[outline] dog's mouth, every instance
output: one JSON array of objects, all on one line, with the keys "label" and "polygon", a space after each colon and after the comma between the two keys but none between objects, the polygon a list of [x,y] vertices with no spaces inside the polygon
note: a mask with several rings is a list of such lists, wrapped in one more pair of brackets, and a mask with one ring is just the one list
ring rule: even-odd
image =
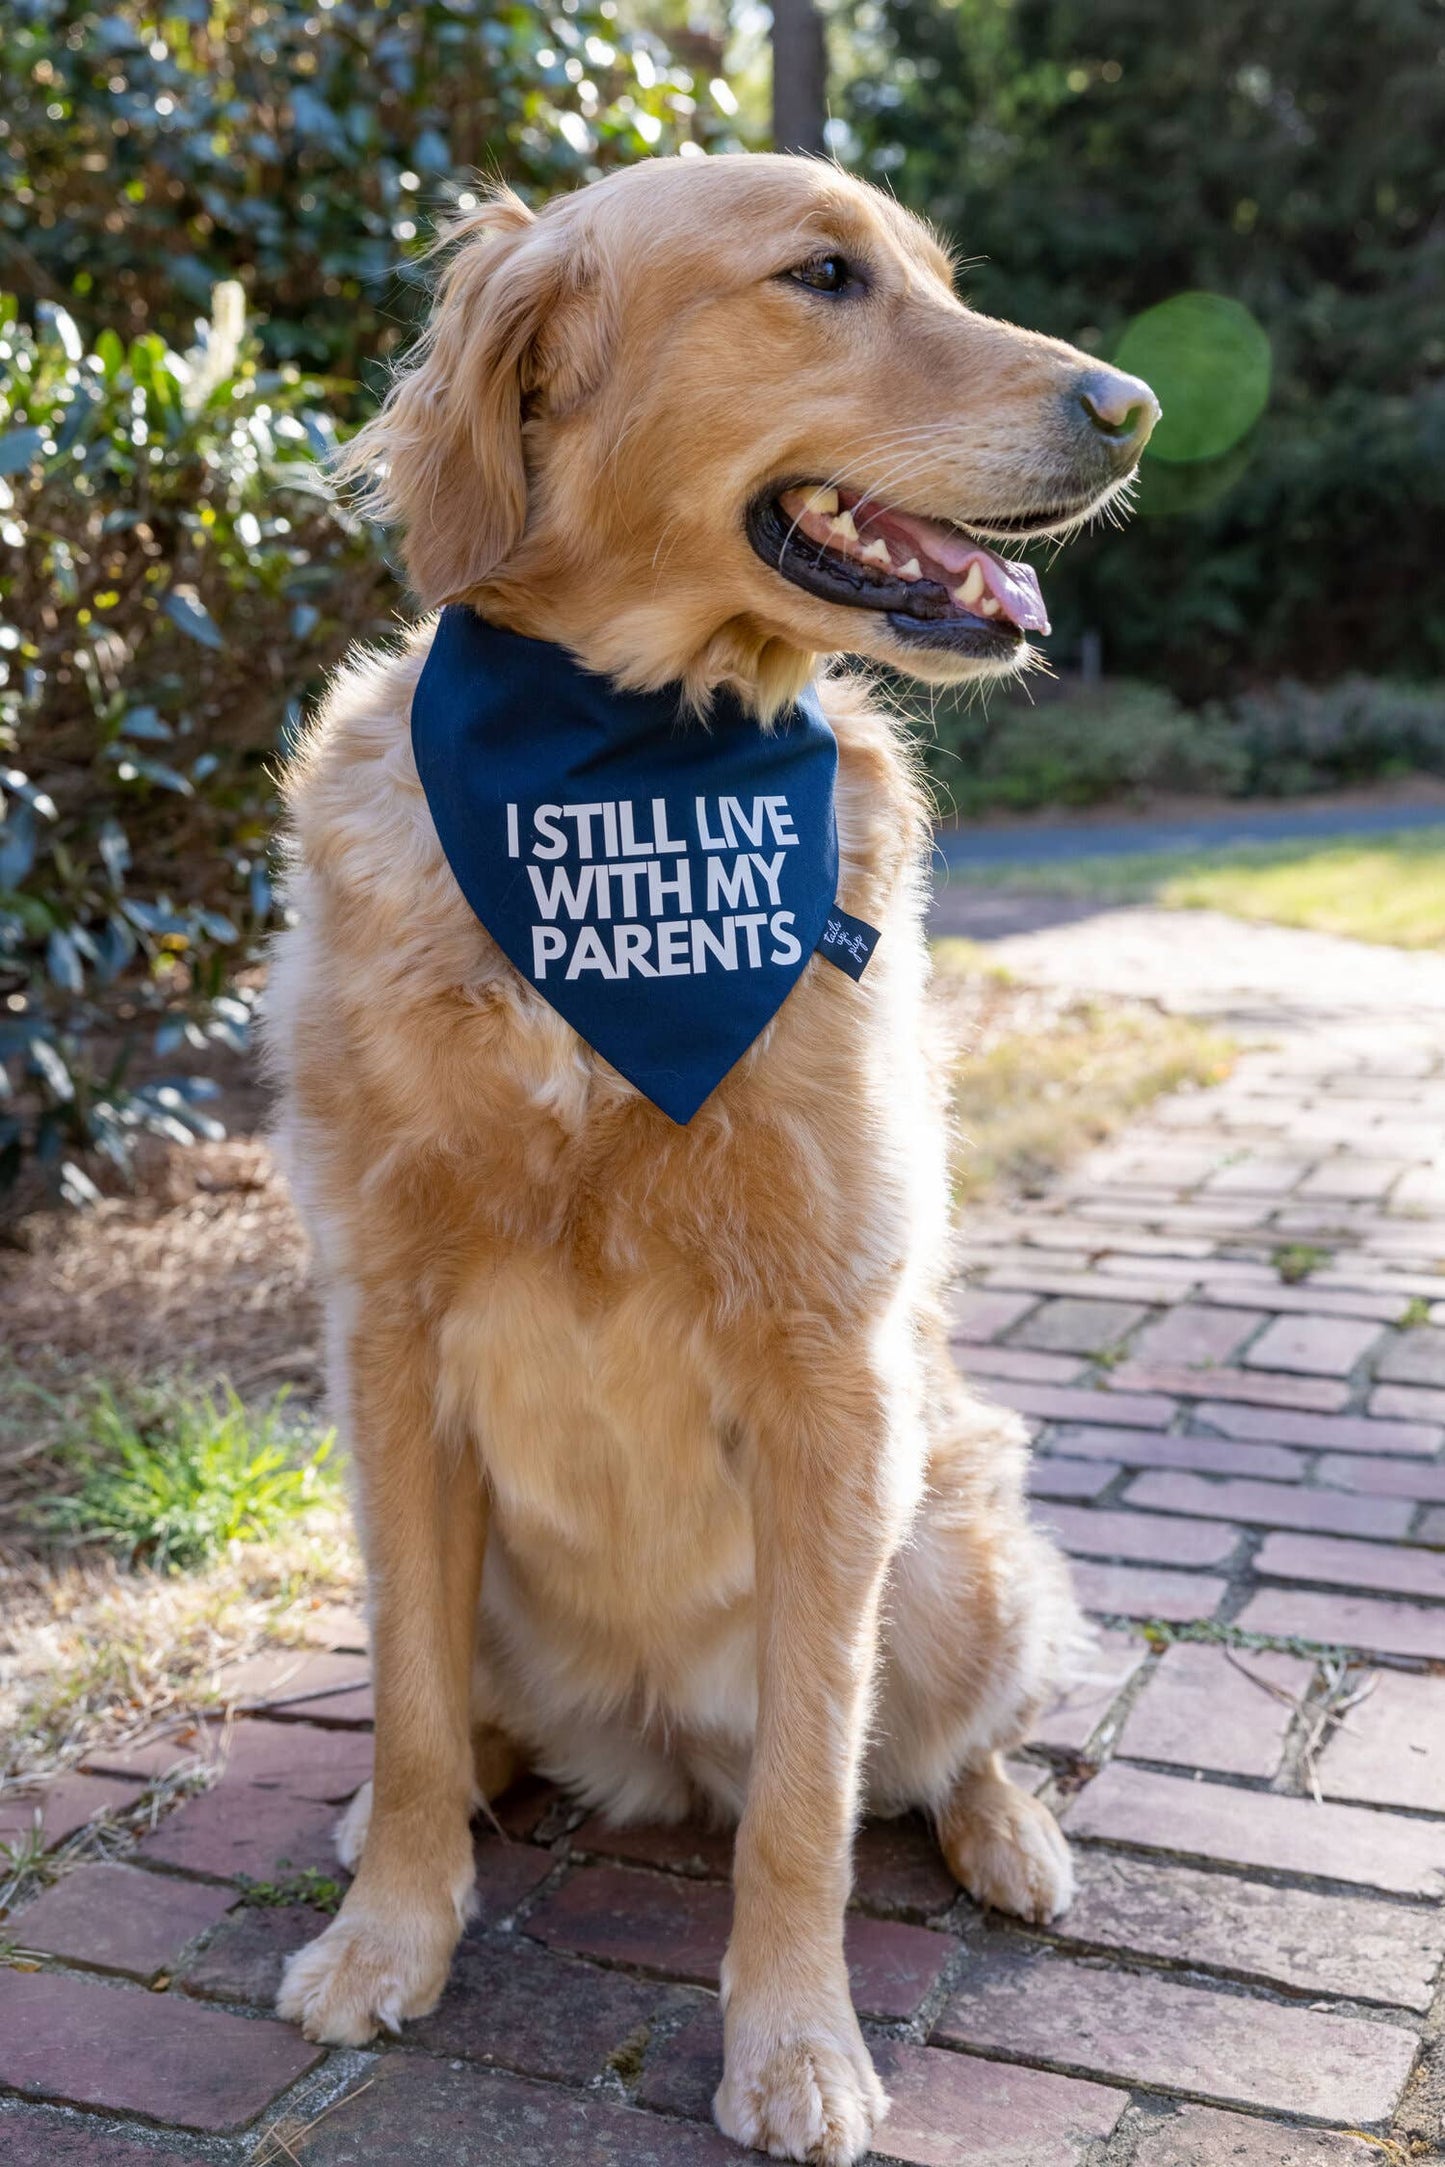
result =
[{"label": "dog's mouth", "polygon": [[[907,644],[946,648],[989,662],[1016,658],[1028,633],[1051,629],[1033,568],[1002,557],[957,525],[892,508],[857,491],[804,483],[764,492],[748,507],[747,532],[754,551],[784,577],[822,600],[884,614],[893,632]],[[1053,514],[1045,521],[1006,523],[1007,531],[1045,530],[1065,514]]]}]

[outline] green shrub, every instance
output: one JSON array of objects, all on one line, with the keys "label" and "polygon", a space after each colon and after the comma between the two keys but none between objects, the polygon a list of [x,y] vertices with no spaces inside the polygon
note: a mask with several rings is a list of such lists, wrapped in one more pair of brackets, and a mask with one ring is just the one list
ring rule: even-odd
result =
[{"label": "green shrub", "polygon": [[418,289],[407,264],[424,246],[430,212],[468,187],[473,171],[498,171],[534,199],[685,140],[730,143],[726,105],[654,36],[619,25],[616,0],[563,0],[551,10],[514,0],[221,0],[206,6],[127,0],[103,8],[65,0],[15,0],[0,12],[0,76],[7,88],[0,128],[0,277],[33,298],[63,298],[80,320],[108,323],[126,338],[152,330],[183,346],[218,280],[242,281],[269,357],[357,377],[402,336],[417,313]]},{"label": "green shrub", "polygon": [[220,1396],[189,1396],[174,1389],[151,1393],[143,1403],[126,1406],[106,1387],[98,1392],[77,1451],[83,1470],[77,1489],[47,1502],[42,1515],[49,1528],[74,1542],[104,1545],[132,1565],[142,1563],[164,1571],[190,1570],[204,1565],[234,1544],[263,1539],[312,1508],[332,1491],[331,1434],[318,1437],[284,1418],[284,1392],[265,1413],[253,1414],[228,1386]]},{"label": "green shrub", "polygon": [[904,694],[943,810],[966,816],[994,810],[1026,811],[1050,805],[1078,806],[1168,794],[1262,797],[1305,793],[1422,772],[1445,775],[1445,688],[1351,677],[1319,690],[1291,683],[1190,709],[1162,686],[1110,678],[1089,686],[1044,685],[1031,701],[1023,687],[963,702],[941,696],[928,708]]},{"label": "green shrub", "polygon": [[44,308],[33,330],[0,298],[0,691],[0,1186],[33,1153],[78,1199],[91,1185],[69,1154],[95,1148],[124,1168],[137,1125],[183,1139],[215,1127],[197,1104],[205,1083],[177,1076],[125,1092],[126,1051],[144,1031],[161,1058],[244,1040],[250,1003],[233,978],[272,908],[265,849],[275,810],[269,764],[284,717],[358,632],[372,628],[393,593],[367,531],[330,500],[316,462],[333,441],[326,381],[262,367],[244,328],[239,287],[222,286],[205,337],[185,356],[148,334],[126,345],[106,331],[88,353],[66,312]]},{"label": "green shrub", "polygon": [[1033,703],[1020,690],[959,706],[938,701],[929,726],[919,722],[926,759],[946,809],[966,815],[993,809],[1028,810],[1051,804],[1076,806],[1161,792],[1232,792],[1243,785],[1247,763],[1231,729],[1214,714],[1193,715],[1165,689],[1122,679],[1060,695],[1049,688]]},{"label": "green shrub", "polygon": [[1286,674],[1322,683],[1350,670],[1438,678],[1445,664],[1445,224],[1439,216],[1445,99],[1440,10],[1433,0],[1325,0],[1265,7],[1247,0],[839,0],[837,52],[853,33],[854,75],[837,100],[862,166],[943,225],[965,258],[960,287],[977,306],[1112,358],[1141,310],[1193,291],[1245,305],[1269,337],[1273,360],[1271,401],[1251,435],[1220,456],[1177,467],[1145,454],[1138,517],[1121,536],[1107,526],[1069,545],[1048,575],[1055,658],[1070,659],[1084,631],[1100,634],[1109,671],[1163,682],[1195,702]]}]

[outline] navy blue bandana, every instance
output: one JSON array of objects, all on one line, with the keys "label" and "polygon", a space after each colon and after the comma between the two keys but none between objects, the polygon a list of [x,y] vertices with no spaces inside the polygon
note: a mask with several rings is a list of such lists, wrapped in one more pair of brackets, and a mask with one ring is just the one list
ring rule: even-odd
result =
[{"label": "navy blue bandana", "polygon": [[517,969],[597,1052],[678,1124],[687,1122],[777,1012],[818,946],[857,976],[877,935],[837,910],[836,741],[811,690],[766,733],[731,694],[717,696],[706,727],[684,715],[677,688],[654,694],[623,693],[581,667],[564,649],[494,627],[463,606],[444,610],[412,703],[412,735],[418,772],[444,853],[469,906]]}]

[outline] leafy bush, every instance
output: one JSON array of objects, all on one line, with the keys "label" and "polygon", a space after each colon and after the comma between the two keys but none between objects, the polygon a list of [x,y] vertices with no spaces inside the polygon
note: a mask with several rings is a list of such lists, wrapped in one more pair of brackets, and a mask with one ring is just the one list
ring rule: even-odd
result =
[{"label": "leafy bush", "polygon": [[1122,537],[1107,529],[1068,547],[1049,578],[1060,656],[1087,630],[1101,632],[1109,670],[1162,680],[1195,701],[1287,673],[1318,683],[1351,669],[1427,677],[1445,675],[1445,376],[1445,223],[1439,215],[1445,81],[1435,0],[1336,0],[1261,8],[1255,0],[1010,0],[844,0],[843,14],[860,43],[855,75],[842,100],[862,164],[953,234],[966,261],[960,284],[979,306],[1111,356],[1138,312],[1190,290],[1243,303],[1268,333],[1274,357],[1271,403],[1251,437],[1222,456],[1179,468],[1145,457],[1139,517]]},{"label": "leafy bush", "polygon": [[1244,785],[1245,760],[1232,731],[1215,716],[1193,716],[1165,689],[1121,679],[1060,695],[1045,689],[1033,704],[1019,691],[957,708],[938,703],[929,729],[920,725],[925,755],[946,811],[951,806],[964,816],[990,809],[1028,810],[1048,804],[1079,805],[1164,791],[1232,792]]},{"label": "leafy bush", "polygon": [[245,1037],[255,938],[271,911],[264,845],[275,815],[267,761],[305,697],[352,639],[382,625],[398,598],[371,537],[331,502],[315,462],[369,406],[380,364],[421,312],[416,266],[435,208],[468,204],[475,168],[499,172],[534,199],[656,150],[728,146],[734,103],[705,30],[678,31],[687,66],[657,36],[620,25],[616,0],[560,0],[552,12],[512,0],[237,0],[163,7],[154,0],[17,0],[0,12],[0,276],[17,297],[0,305],[0,895],[0,1198],[32,1155],[74,1202],[96,1193],[78,1155],[94,1147],[124,1169],[137,1126],[180,1138],[211,1131],[205,1079],[160,1073],[135,1086],[131,1050],[150,1034],[145,1065]]},{"label": "leafy bush", "polygon": [[[513,0],[222,0],[212,7],[126,0],[105,9],[68,0],[16,0],[0,13],[0,70],[7,92],[0,132],[0,254],[4,276],[34,298],[63,298],[82,321],[93,314],[126,337],[153,330],[183,345],[218,280],[242,281],[269,357],[357,377],[402,336],[418,305],[405,262],[424,246],[427,211],[466,189],[473,170],[499,170],[527,196],[542,197],[612,166],[687,142],[727,144],[731,97],[677,62],[658,37],[619,25],[615,0],[561,0],[553,11]],[[707,65],[706,38],[690,39]]]},{"label": "leafy bush", "polygon": [[234,1544],[263,1539],[323,1500],[332,1482],[330,1432],[319,1439],[284,1419],[285,1393],[257,1416],[226,1386],[222,1397],[189,1397],[175,1390],[153,1393],[140,1405],[125,1406],[107,1387],[98,1392],[80,1448],[84,1472],[76,1490],[48,1501],[43,1514],[50,1528],[77,1543],[104,1544],[130,1564],[144,1563],[163,1571],[185,1571],[204,1565]]},{"label": "leafy bush", "polygon": [[1111,678],[1089,686],[1043,686],[1032,701],[1022,689],[958,705],[941,698],[917,716],[916,731],[944,813],[972,814],[1190,793],[1246,797],[1298,794],[1421,772],[1445,775],[1445,687],[1413,687],[1354,676],[1319,690],[1292,683],[1191,710],[1162,686]]},{"label": "leafy bush", "polygon": [[272,907],[265,846],[275,809],[268,765],[287,706],[379,615],[392,590],[364,529],[329,499],[315,461],[333,442],[326,381],[259,366],[235,285],[219,287],[214,320],[186,356],[147,333],[126,346],[108,330],[88,353],[66,312],[43,308],[32,331],[9,298],[0,307],[0,743],[0,1183],[32,1152],[79,1198],[91,1185],[65,1153],[94,1147],[124,1168],[130,1135],[142,1123],[179,1139],[214,1128],[196,1102],[205,1083],[176,1076],[125,1094],[126,1046],[145,1028],[159,1056],[244,1040],[250,998],[232,980]]}]

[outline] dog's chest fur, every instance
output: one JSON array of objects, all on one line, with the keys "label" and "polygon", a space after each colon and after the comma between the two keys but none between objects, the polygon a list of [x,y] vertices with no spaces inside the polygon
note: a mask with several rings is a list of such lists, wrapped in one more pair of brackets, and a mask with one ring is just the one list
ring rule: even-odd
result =
[{"label": "dog's chest fur", "polygon": [[840,734],[840,901],[883,934],[861,983],[815,960],[760,1041],[686,1130],[678,1129],[594,1056],[506,963],[462,901],[443,858],[412,765],[406,715],[423,648],[347,670],[292,778],[295,925],[277,943],[267,1037],[282,1086],[281,1142],[342,1335],[368,1280],[411,1286],[445,1420],[482,1451],[494,1498],[494,1528],[517,1591],[568,1640],[565,1621],[585,1618],[593,1656],[615,1634],[619,1661],[665,1666],[682,1620],[726,1620],[751,1589],[752,1549],[729,1349],[761,1323],[823,1317],[864,1334],[911,1327],[929,1309],[942,1267],[946,1193],[941,1104],[923,1025],[924,956],[914,865],[920,806],[887,726],[847,687],[825,694]]}]

